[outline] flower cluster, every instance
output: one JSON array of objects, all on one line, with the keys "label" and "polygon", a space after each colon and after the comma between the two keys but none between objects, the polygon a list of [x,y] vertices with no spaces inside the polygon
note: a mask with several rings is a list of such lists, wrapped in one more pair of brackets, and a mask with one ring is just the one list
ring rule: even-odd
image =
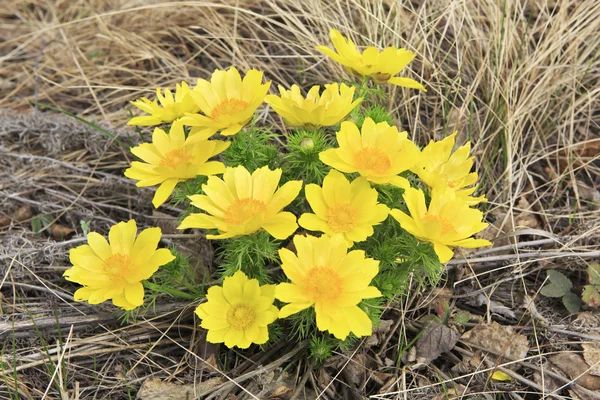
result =
[{"label": "flower cluster", "polygon": [[[351,334],[358,337],[371,335],[373,323],[367,304],[383,295],[376,282],[383,269],[366,243],[386,224],[423,242],[430,242],[440,264],[451,260],[455,246],[471,248],[490,245],[488,241],[472,237],[487,226],[476,205],[485,201],[485,196],[473,197],[478,177],[472,170],[473,160],[468,143],[453,151],[456,133],[440,141],[432,141],[421,150],[404,130],[360,112],[374,101],[365,96],[371,80],[377,85],[388,84],[426,90],[418,81],[396,75],[416,57],[410,50],[389,47],[380,52],[375,46],[359,51],[354,42],[333,29],[330,34],[336,51],[322,45],[317,48],[352,74],[363,78],[357,87],[338,82],[312,87],[304,97],[300,86],[292,85],[289,90],[279,85],[279,95],[267,95],[271,82],[263,83],[263,72],[252,69],[242,77],[236,68],[215,71],[209,80],[199,79],[193,89],[184,82],[178,84],[174,96],[168,89],[156,91],[157,100],[140,99],[131,103],[149,115],[131,118],[129,125],[156,126],[151,141],[131,148],[131,152],[143,161],[134,161],[124,173],[141,187],[158,186],[152,204],[159,208],[180,183],[205,177],[195,192],[186,192],[190,206],[178,229],[204,229],[208,239],[230,241],[267,235],[277,240],[280,274],[259,279],[242,264],[223,276],[222,286],[209,287],[205,301],[195,309],[210,342],[247,349],[252,343],[263,344],[269,340],[269,326],[277,319],[284,319],[308,309],[314,310],[316,328],[344,341]],[[95,304],[112,298],[114,304],[128,311],[144,303],[143,281],[175,257],[167,249],[156,250],[160,237],[160,228],[145,229],[135,240],[136,222],[119,223],[109,231],[110,244],[96,232],[88,234],[88,244],[71,250],[72,268],[65,273],[66,278],[85,286],[75,293],[75,298]],[[265,101],[294,132],[280,143],[300,143],[286,152],[299,152],[294,158],[285,153],[271,165],[228,165],[226,156],[243,134],[266,135],[251,122],[256,111]],[[290,175],[287,160],[307,159],[306,171],[323,171],[322,175]],[[311,234],[296,232],[300,226]],[[225,140],[212,139],[218,132]],[[382,196],[393,191],[397,197]]]}]

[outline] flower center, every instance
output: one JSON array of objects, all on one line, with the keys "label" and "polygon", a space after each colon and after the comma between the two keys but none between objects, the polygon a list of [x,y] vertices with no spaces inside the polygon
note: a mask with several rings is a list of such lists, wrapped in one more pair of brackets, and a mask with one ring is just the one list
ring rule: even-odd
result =
[{"label": "flower center", "polygon": [[164,158],[160,161],[160,166],[166,166],[175,169],[180,165],[188,162],[194,157],[189,152],[184,149],[175,149],[177,150],[172,150],[165,154]]},{"label": "flower center", "polygon": [[456,233],[456,231],[453,225],[445,218],[441,216],[437,215],[430,214],[428,213],[423,217],[423,221],[430,222],[435,222],[441,225],[441,231],[442,235],[445,235],[449,233]]},{"label": "flower center", "polygon": [[231,205],[227,209],[225,213],[226,215],[225,219],[228,224],[235,225],[240,225],[261,213],[266,212],[266,206],[264,202],[250,198],[238,199]]},{"label": "flower center", "polygon": [[216,105],[213,109],[210,116],[213,121],[217,121],[220,117],[225,116],[230,116],[235,114],[246,109],[249,103],[240,99],[226,99],[220,102],[217,106]]},{"label": "flower center", "polygon": [[329,208],[329,212],[327,221],[329,226],[337,233],[345,233],[351,231],[354,227],[356,223],[357,210],[349,204],[336,204]]},{"label": "flower center", "polygon": [[391,162],[389,158],[382,150],[375,148],[365,147],[354,154],[354,159],[355,163],[359,169],[371,170],[379,174],[385,174],[391,166]]},{"label": "flower center", "polygon": [[232,328],[236,330],[243,330],[249,328],[254,322],[256,317],[256,313],[253,307],[247,304],[241,303],[235,305],[231,307],[227,313],[227,321]]},{"label": "flower center", "polygon": [[121,253],[113,255],[104,261],[104,272],[109,276],[111,280],[115,278],[123,280],[133,266],[133,262],[130,256],[126,254],[119,254]]},{"label": "flower center", "polygon": [[334,271],[327,267],[315,267],[308,271],[307,274],[305,284],[306,285],[305,290],[310,299],[316,301],[329,301],[336,300],[342,293],[344,288],[342,278]]}]

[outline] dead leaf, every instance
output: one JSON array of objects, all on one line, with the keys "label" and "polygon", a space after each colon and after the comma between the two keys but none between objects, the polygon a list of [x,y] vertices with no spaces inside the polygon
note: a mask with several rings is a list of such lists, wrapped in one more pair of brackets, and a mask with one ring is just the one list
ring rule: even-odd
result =
[{"label": "dead leaf", "polygon": [[549,359],[549,361],[566,374],[571,379],[575,381],[580,385],[591,390],[600,390],[600,377],[591,375],[589,374],[590,366],[587,364],[582,356],[576,353],[561,353],[553,355]]},{"label": "dead leaf", "polygon": [[600,344],[596,343],[582,343],[583,353],[583,357],[586,362],[590,367],[589,373],[596,376],[600,376]]},{"label": "dead leaf", "polygon": [[391,320],[381,320],[379,326],[373,329],[373,334],[365,340],[364,345],[367,348],[369,348],[377,345],[383,341],[393,325],[395,321]]},{"label": "dead leaf", "polygon": [[599,190],[584,183],[578,180],[577,179],[576,184],[578,193],[581,199],[589,202],[596,203],[600,203],[600,192]]},{"label": "dead leaf", "polygon": [[33,213],[31,206],[27,205],[23,205],[14,212],[11,216],[12,219],[17,222],[22,222],[28,220],[32,217]]},{"label": "dead leaf", "polygon": [[[555,392],[558,388],[563,386],[562,382],[559,381],[547,374],[542,375],[540,371],[536,370],[533,374],[533,378],[534,382],[543,387],[545,392]],[[541,370],[544,371],[549,371],[557,373],[559,375],[561,375],[561,371],[552,364],[544,360]]]},{"label": "dead leaf", "polygon": [[468,300],[468,304],[473,305],[478,307],[484,305],[488,306],[491,313],[495,313],[503,316],[509,318],[515,319],[516,317],[515,313],[509,308],[500,303],[493,300],[486,296],[482,292],[475,297]]},{"label": "dead leaf", "polygon": [[53,224],[50,228],[50,233],[53,238],[58,241],[62,241],[66,239],[74,233],[75,233],[75,230],[64,226],[59,224]]},{"label": "dead leaf", "polygon": [[293,390],[289,387],[285,385],[282,385],[278,387],[269,395],[270,400],[271,399],[288,399],[293,394]]},{"label": "dead leaf", "polygon": [[579,312],[576,318],[571,325],[578,328],[596,328],[600,327],[600,317],[591,312]]},{"label": "dead leaf", "polygon": [[517,206],[520,212],[515,218],[515,224],[517,229],[529,228],[538,229],[541,225],[537,215],[531,212],[531,205],[524,195],[520,199]]},{"label": "dead leaf", "polygon": [[9,217],[5,216],[0,216],[0,229],[3,228],[10,226],[11,220]]},{"label": "dead leaf", "polygon": [[144,381],[137,395],[138,399],[143,400],[191,400],[195,398],[194,385],[190,384],[184,385],[168,382],[164,382],[157,378],[151,378]]},{"label": "dead leaf", "polygon": [[154,225],[161,229],[162,234],[169,234],[182,233],[177,230],[178,222],[177,218],[165,213],[154,210],[152,212],[152,219],[155,220]]},{"label": "dead leaf", "polygon": [[417,341],[416,346],[416,364],[411,367],[411,369],[418,369],[424,367],[441,355],[442,353],[447,352],[453,349],[460,335],[457,331],[439,322],[432,322],[425,327],[425,329]]},{"label": "dead leaf", "polygon": [[376,367],[375,361],[369,357],[364,353],[356,353],[352,358],[346,365],[343,371],[343,374],[346,381],[355,385],[355,387],[361,387],[363,384],[370,370]]},{"label": "dead leaf", "polygon": [[512,326],[503,326],[495,322],[489,324],[485,323],[478,324],[472,329],[464,333],[461,338],[464,341],[496,354],[500,354],[509,359],[514,360],[522,359],[526,356],[529,349],[527,338],[523,335],[514,332]]},{"label": "dead leaf", "polygon": [[570,164],[572,168],[577,169],[582,167],[600,154],[600,140],[597,139],[577,144],[566,149],[562,149],[557,152],[557,159],[560,169],[559,171],[562,175]]}]

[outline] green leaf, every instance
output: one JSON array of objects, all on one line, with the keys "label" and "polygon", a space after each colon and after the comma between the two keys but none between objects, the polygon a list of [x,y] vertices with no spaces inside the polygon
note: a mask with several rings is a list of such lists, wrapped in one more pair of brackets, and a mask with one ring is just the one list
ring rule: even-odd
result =
[{"label": "green leaf", "polygon": [[555,285],[563,289],[566,294],[573,286],[571,281],[564,274],[557,270],[549,270],[547,273],[549,280]]},{"label": "green leaf", "polygon": [[567,310],[571,313],[575,313],[580,311],[581,305],[581,301],[580,299],[575,293],[569,292],[562,299],[564,305]]},{"label": "green leaf", "polygon": [[600,263],[596,262],[594,262],[589,265],[587,270],[588,276],[588,280],[591,285],[600,285]]},{"label": "green leaf", "polygon": [[597,288],[591,285],[585,285],[582,294],[582,299],[585,304],[592,308],[597,309],[600,304],[600,293]]},{"label": "green leaf", "polygon": [[48,228],[52,223],[54,221],[54,217],[50,215],[44,214],[41,214],[34,216],[31,221],[31,224],[33,232],[37,234],[42,232]]},{"label": "green leaf", "polygon": [[468,323],[471,318],[471,314],[467,311],[462,311],[455,313],[452,318],[452,321],[458,325],[463,325],[467,323]]},{"label": "green leaf", "polygon": [[549,283],[541,289],[540,294],[546,297],[548,297],[557,298],[562,297],[568,293],[568,291],[552,283]]}]

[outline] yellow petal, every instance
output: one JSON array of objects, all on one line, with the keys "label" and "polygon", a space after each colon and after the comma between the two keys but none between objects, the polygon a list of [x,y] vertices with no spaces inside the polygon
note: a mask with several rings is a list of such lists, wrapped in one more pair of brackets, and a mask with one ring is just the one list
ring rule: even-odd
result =
[{"label": "yellow petal", "polygon": [[262,228],[266,230],[270,235],[277,239],[282,240],[286,239],[291,235],[297,230],[298,226],[296,222],[296,217],[292,213],[288,212],[281,212],[269,218],[262,224]]},{"label": "yellow petal", "polygon": [[90,232],[87,236],[88,242],[93,251],[97,254],[100,259],[105,260],[113,255],[109,244],[104,237],[99,234],[95,232]]},{"label": "yellow petal", "polygon": [[141,306],[144,301],[144,290],[143,286],[141,282],[138,282],[125,286],[124,292],[126,300],[132,305],[136,307]]},{"label": "yellow petal", "polygon": [[176,186],[179,180],[175,178],[171,178],[173,179],[168,179],[163,182],[156,191],[154,196],[152,202],[155,208],[157,208],[165,202],[172,193]]},{"label": "yellow petal", "polygon": [[418,82],[414,80],[408,78],[396,77],[392,77],[392,78],[388,80],[388,83],[403,87],[412,88],[422,90],[426,92],[426,90],[424,86]]},{"label": "yellow petal", "polygon": [[311,302],[308,302],[304,303],[294,303],[288,304],[281,308],[279,312],[279,318],[285,318],[291,315],[301,311],[309,307],[314,303]]},{"label": "yellow petal", "polygon": [[445,263],[449,261],[453,256],[454,252],[447,246],[443,244],[433,242],[434,250],[439,259],[440,263]]}]

